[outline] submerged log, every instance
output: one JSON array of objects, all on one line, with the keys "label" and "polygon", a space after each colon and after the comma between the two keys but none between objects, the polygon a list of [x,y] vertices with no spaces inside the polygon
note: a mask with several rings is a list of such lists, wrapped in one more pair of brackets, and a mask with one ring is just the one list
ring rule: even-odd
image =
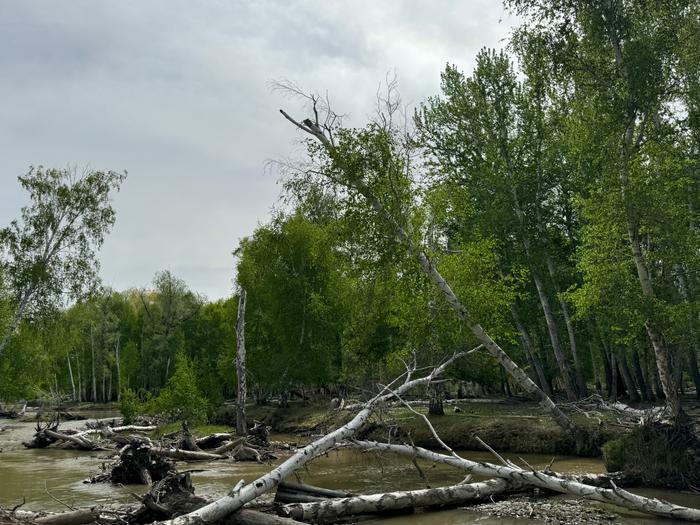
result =
[{"label": "submerged log", "polygon": [[312,521],[316,523],[335,523],[339,519],[364,514],[372,514],[431,506],[453,506],[460,505],[473,501],[486,499],[520,485],[501,479],[494,479],[483,482],[409,491],[403,491],[329,499],[314,502],[285,504],[281,509],[282,515],[305,521]]}]

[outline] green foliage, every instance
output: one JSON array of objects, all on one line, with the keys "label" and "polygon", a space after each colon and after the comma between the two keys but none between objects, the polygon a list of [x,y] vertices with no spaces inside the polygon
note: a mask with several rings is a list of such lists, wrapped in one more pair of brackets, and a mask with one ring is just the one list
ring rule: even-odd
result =
[{"label": "green foliage", "polygon": [[119,408],[123,418],[123,423],[126,425],[133,423],[134,419],[140,412],[140,402],[135,392],[132,389],[126,388],[122,390],[119,403]]},{"label": "green foliage", "polygon": [[27,175],[19,177],[20,184],[29,194],[30,204],[22,208],[21,219],[12,221],[9,226],[0,229],[0,262],[10,289],[15,307],[11,324],[0,342],[0,354],[21,321],[30,314],[37,314],[55,309],[66,298],[79,299],[94,290],[98,281],[98,264],[96,253],[115,220],[115,213],[111,205],[111,193],[118,190],[126,175],[113,172],[87,171],[79,175],[73,170],[45,169],[41,167],[31,167]]},{"label": "green foliage", "polygon": [[194,424],[199,424],[207,421],[207,414],[209,407],[207,400],[203,395],[198,387],[195,369],[189,359],[182,353],[178,353],[176,357],[175,372],[159,395],[148,402],[144,410],[149,413],[160,414],[174,420],[186,420]]}]

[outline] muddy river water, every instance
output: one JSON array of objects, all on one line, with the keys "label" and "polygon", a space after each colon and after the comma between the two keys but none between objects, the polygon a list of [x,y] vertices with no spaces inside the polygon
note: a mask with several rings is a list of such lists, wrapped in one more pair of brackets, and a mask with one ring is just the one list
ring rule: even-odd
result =
[{"label": "muddy river water", "polygon": [[[57,449],[24,449],[20,443],[34,434],[33,424],[0,420],[0,426],[6,428],[0,435],[0,507],[12,507],[26,499],[25,510],[66,510],[58,499],[72,506],[114,502],[133,502],[135,494],[144,493],[144,487],[82,483],[86,478],[99,472],[102,466],[109,462],[109,452],[92,453]],[[365,454],[350,449],[333,452],[314,461],[301,475],[304,482],[320,486],[368,493],[392,490],[423,488],[426,484],[421,481],[414,466],[403,458]],[[224,494],[241,479],[250,481],[270,470],[270,465],[251,463],[220,462],[179,464],[179,471],[191,470],[193,482],[198,494],[214,497]],[[457,509],[439,512],[433,512],[365,522],[385,525],[394,524],[458,525],[476,523],[480,525],[507,525],[545,523],[541,521],[509,518],[493,518],[468,510]],[[568,473],[605,472],[601,459],[561,457],[554,464],[555,470]],[[464,474],[446,466],[426,463],[420,465],[431,487],[462,481]],[[689,506],[700,508],[700,496],[670,491],[639,490],[645,495],[651,495]],[[674,521],[626,514],[620,517],[618,524],[670,524]],[[510,458],[517,462],[519,456],[538,469],[550,463],[551,456],[530,455],[514,455]],[[462,456],[476,460],[493,461],[493,456],[479,452],[463,452]],[[81,428],[84,422],[68,422],[63,427]],[[291,436],[275,436],[276,439],[297,440]]]}]

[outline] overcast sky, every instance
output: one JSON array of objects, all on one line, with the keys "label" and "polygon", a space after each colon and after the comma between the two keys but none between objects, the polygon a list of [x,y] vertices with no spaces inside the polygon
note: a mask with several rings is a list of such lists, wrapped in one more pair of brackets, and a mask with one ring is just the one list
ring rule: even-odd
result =
[{"label": "overcast sky", "polygon": [[303,119],[299,104],[269,89],[270,80],[287,78],[310,90],[328,92],[336,110],[349,116],[346,124],[361,125],[371,113],[377,87],[390,70],[397,73],[403,101],[415,104],[438,92],[440,72],[448,62],[470,72],[475,54],[483,46],[502,47],[513,23],[498,0],[410,1],[406,0],[228,1],[120,0],[2,0],[0,10],[0,226],[17,217],[25,198],[16,180],[31,164],[51,167],[84,166],[130,172],[115,202],[117,221],[100,254],[103,282],[117,289],[148,285],[157,271],[167,268],[212,300],[230,295],[234,276],[232,250],[261,223],[265,223],[280,192],[277,174],[265,168],[267,160],[288,158],[298,147],[299,133],[278,115],[281,106]]}]

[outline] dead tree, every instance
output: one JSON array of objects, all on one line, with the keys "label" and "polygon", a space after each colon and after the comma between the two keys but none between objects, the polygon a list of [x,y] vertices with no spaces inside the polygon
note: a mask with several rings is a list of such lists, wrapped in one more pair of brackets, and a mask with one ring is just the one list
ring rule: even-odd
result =
[{"label": "dead tree", "polygon": [[237,348],[236,359],[237,381],[236,428],[238,435],[243,436],[247,435],[246,406],[246,360],[245,337],[245,320],[246,298],[246,289],[241,286],[240,291],[236,327],[236,334]]}]

